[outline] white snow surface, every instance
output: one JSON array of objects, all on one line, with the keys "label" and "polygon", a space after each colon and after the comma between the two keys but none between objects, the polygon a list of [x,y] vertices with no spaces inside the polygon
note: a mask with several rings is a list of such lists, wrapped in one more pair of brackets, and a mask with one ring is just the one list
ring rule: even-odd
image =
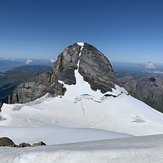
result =
[{"label": "white snow surface", "polygon": [[78,45],[83,47],[84,46],[84,42],[79,42],[77,43]]},{"label": "white snow surface", "polygon": [[[142,137],[134,137],[137,136],[163,134],[163,115],[140,101],[130,96],[125,89],[116,85],[112,92],[107,92],[103,94],[99,91],[101,90],[93,91],[90,87],[89,83],[85,82],[79,72],[75,69],[76,85],[67,85],[62,81],[57,81],[62,83],[67,90],[64,96],[50,97],[48,93],[43,97],[32,102],[24,104],[4,104],[0,113],[0,137],[9,137],[17,144],[24,142],[32,144],[41,141],[45,142],[48,145],[44,147],[30,147],[21,149],[5,147],[0,147],[0,162],[33,163],[34,162],[61,162],[65,163],[74,162],[131,162],[156,162],[163,161],[163,140],[162,135]],[[80,59],[77,64],[80,65]],[[146,140],[149,140],[148,144]]]},{"label": "white snow surface", "polygon": [[163,163],[163,135],[154,135],[156,136],[135,137],[119,139],[110,140],[106,140],[87,142],[71,144],[57,145],[37,147],[16,148],[2,147],[0,149],[0,163],[58,163]]}]

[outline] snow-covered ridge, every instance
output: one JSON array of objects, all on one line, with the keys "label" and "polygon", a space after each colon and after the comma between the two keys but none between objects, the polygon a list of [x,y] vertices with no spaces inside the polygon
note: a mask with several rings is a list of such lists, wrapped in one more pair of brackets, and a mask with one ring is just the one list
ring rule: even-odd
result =
[{"label": "snow-covered ridge", "polygon": [[77,63],[77,69],[75,71],[76,84],[74,85],[68,85],[66,84],[62,81],[58,80],[58,82],[62,84],[64,88],[66,88],[67,91],[65,93],[64,98],[70,99],[75,102],[75,103],[84,99],[91,100],[95,101],[100,103],[108,97],[117,97],[122,94],[124,93],[124,94],[128,95],[128,93],[124,88],[117,85],[115,85],[115,88],[112,88],[112,91],[109,91],[104,94],[99,90],[96,91],[92,90],[89,83],[85,81],[84,80],[83,76],[79,73],[80,59],[81,54],[84,44],[85,43],[78,43],[81,47],[79,54],[79,59]]},{"label": "snow-covered ridge", "polygon": [[[68,99],[70,99],[70,98],[76,102],[83,99],[89,99],[93,100],[97,102],[101,102],[108,97],[118,97],[120,95],[124,94],[128,95],[128,93],[124,88],[117,85],[115,85],[115,88],[112,88],[112,92],[110,91],[109,91],[104,94],[99,90],[96,91],[92,90],[88,82],[84,81],[83,77],[79,74],[78,69],[74,71],[76,72],[75,73],[76,83],[75,85],[68,85],[66,84],[62,81],[58,80],[58,82],[62,84],[67,90],[65,93],[64,97]],[[79,67],[80,60],[78,61],[78,65]]]}]

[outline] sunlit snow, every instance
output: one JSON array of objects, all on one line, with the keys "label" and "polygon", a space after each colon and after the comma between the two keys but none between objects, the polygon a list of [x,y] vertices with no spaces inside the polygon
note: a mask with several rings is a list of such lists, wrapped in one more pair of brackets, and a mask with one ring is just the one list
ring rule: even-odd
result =
[{"label": "sunlit snow", "polygon": [[79,42],[77,43],[78,45],[83,47],[84,46],[84,42]]},{"label": "sunlit snow", "polygon": [[162,163],[163,161],[162,151],[163,151],[163,135],[158,135],[156,136],[136,137],[120,139],[108,140],[97,141],[71,144],[56,145],[50,146],[36,147],[18,148],[0,147],[0,162],[3,163],[61,163],[117,163]]},{"label": "sunlit snow", "polygon": [[[109,92],[102,94],[100,90],[94,91],[91,89],[89,83],[85,82],[77,69],[75,70],[76,84],[74,85],[66,85],[63,81],[59,81],[67,90],[63,96],[52,97],[48,94],[32,102],[24,104],[4,104],[0,113],[0,137],[9,137],[17,144],[24,142],[33,144],[32,143],[43,141],[48,145],[44,147],[31,147],[20,149],[18,148],[0,147],[0,162],[13,162],[17,163],[22,162],[36,163],[37,162],[56,162],[54,163],[61,162],[65,163],[74,162],[87,162],[91,163],[98,162],[130,162],[128,163],[137,162],[148,163],[159,162],[163,158],[161,152],[163,149],[163,140],[162,135],[160,136],[134,137],[137,136],[163,134],[163,115],[140,101],[130,96],[125,89],[117,85]],[[77,65],[80,66],[80,58]],[[82,46],[83,46],[83,43],[77,43]],[[156,157],[152,155],[155,155],[151,152],[155,153]],[[158,141],[159,138],[161,142]]]}]

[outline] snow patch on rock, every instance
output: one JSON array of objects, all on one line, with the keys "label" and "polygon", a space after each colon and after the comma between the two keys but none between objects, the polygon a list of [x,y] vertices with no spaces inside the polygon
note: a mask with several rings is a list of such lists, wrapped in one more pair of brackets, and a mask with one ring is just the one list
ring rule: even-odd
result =
[{"label": "snow patch on rock", "polygon": [[84,42],[79,42],[77,43],[78,45],[83,47],[84,46]]}]

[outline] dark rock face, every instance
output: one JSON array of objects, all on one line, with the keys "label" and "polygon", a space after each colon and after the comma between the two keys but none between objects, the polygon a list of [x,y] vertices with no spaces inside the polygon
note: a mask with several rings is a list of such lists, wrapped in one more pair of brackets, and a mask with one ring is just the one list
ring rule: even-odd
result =
[{"label": "dark rock face", "polygon": [[104,93],[108,91],[111,91],[111,88],[114,88],[115,84],[120,85],[115,77],[112,67],[108,59],[98,50],[94,47],[86,43],[85,43],[81,53],[80,60],[79,73],[83,76],[84,80],[88,82],[91,86],[92,89],[96,91],[97,89],[101,90],[102,93]]},{"label": "dark rock face", "polygon": [[18,147],[21,148],[28,147],[32,146],[28,143],[22,142],[24,143],[20,143]]},{"label": "dark rock face", "polygon": [[69,84],[69,85],[77,83],[74,75],[74,70],[78,69],[77,68],[77,63],[79,59],[79,55],[81,47],[77,44],[73,44],[75,45],[71,45],[64,49],[64,51],[58,56],[58,60],[55,62],[52,70],[53,72],[52,77],[52,81],[59,80],[63,81],[65,84]]},{"label": "dark rock face", "polygon": [[1,113],[1,109],[3,105],[3,103],[4,102],[0,101],[0,111]]},{"label": "dark rock face", "polygon": [[76,44],[71,45],[64,49],[64,51],[58,56],[58,60],[55,62],[51,72],[44,73],[38,77],[35,81],[23,84],[22,84],[16,88],[12,95],[9,99],[9,103],[23,103],[27,102],[32,101],[48,93],[49,93],[55,96],[59,95],[63,96],[66,90],[63,86],[59,81],[63,81],[65,84],[72,85],[76,84],[75,72],[78,68],[79,73],[83,76],[83,80],[87,81],[90,85],[93,90],[99,90],[103,93],[110,91],[115,87],[115,84],[120,85],[114,74],[112,67],[109,61],[101,52],[91,45],[84,43],[84,45],[79,44],[75,43]]},{"label": "dark rock face", "polygon": [[0,137],[0,146],[4,146],[17,147],[14,142],[10,139],[6,137],[2,137],[1,139]]},{"label": "dark rock face", "polygon": [[8,103],[20,103],[29,102],[34,100],[44,95],[47,91],[47,87],[45,85],[39,84],[35,82],[28,82],[30,83],[25,83],[18,86],[14,91],[11,98],[10,99],[11,102]]}]

